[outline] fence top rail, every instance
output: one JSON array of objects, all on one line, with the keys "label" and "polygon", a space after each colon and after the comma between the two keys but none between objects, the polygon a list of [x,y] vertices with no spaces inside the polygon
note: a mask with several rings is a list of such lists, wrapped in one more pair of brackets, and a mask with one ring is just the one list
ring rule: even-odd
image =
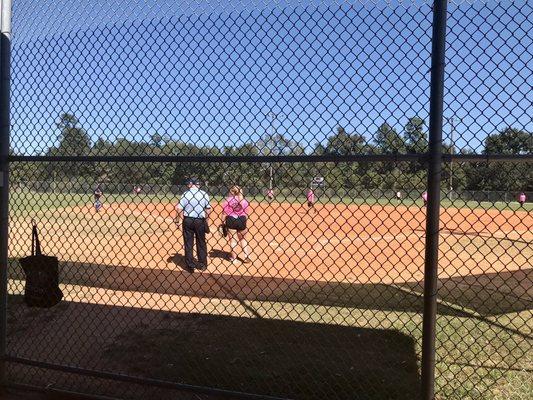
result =
[{"label": "fence top rail", "polygon": [[[10,162],[32,161],[37,162],[289,162],[372,162],[395,161],[416,161],[423,162],[427,161],[428,155],[423,153],[421,154],[364,154],[342,155],[329,154],[325,155],[291,155],[269,156],[255,155],[247,156],[225,155],[172,155],[164,156],[150,155],[128,156],[41,156],[13,155],[8,157]],[[465,162],[490,161],[533,162],[533,154],[521,154],[517,155],[509,154],[443,154],[442,158],[444,162],[456,161]]]}]

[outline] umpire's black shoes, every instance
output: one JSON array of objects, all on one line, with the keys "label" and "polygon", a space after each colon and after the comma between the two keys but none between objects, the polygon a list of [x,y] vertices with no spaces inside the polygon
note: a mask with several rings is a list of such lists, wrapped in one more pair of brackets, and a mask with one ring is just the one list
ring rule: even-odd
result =
[{"label": "umpire's black shoes", "polygon": [[206,264],[199,263],[195,266],[195,270],[196,269],[200,271],[204,271],[207,270],[207,266]]}]

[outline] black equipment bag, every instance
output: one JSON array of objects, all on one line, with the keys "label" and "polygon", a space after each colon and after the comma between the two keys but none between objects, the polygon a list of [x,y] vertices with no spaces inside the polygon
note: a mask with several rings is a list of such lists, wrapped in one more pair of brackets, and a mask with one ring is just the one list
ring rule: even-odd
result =
[{"label": "black equipment bag", "polygon": [[24,300],[27,305],[33,307],[49,308],[60,302],[63,297],[63,294],[58,285],[58,257],[42,255],[41,248],[36,224],[32,219],[32,237],[31,256],[25,257],[19,260],[26,277]]}]

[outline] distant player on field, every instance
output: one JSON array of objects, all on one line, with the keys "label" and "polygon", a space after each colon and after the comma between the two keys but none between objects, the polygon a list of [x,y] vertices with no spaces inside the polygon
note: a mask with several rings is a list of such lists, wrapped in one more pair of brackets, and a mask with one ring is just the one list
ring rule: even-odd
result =
[{"label": "distant player on field", "polygon": [[424,206],[428,205],[427,204],[428,199],[428,195],[427,191],[424,191],[422,194],[422,198],[424,202]]},{"label": "distant player on field", "polygon": [[521,207],[522,206],[523,206],[526,201],[526,196],[524,192],[521,192],[518,197],[518,201]]},{"label": "distant player on field", "polygon": [[141,192],[141,187],[139,185],[135,185],[133,190],[134,194],[139,195]]},{"label": "distant player on field", "polygon": [[314,192],[312,188],[308,188],[307,191],[306,195],[307,201],[307,205],[308,207],[306,213],[309,213],[310,210],[314,210],[312,211],[316,214],[315,204],[316,200],[316,197]]},{"label": "distant player on field", "polygon": [[274,198],[274,192],[272,188],[268,189],[267,192],[266,196],[268,200],[268,201],[272,201]]},{"label": "distant player on field", "polygon": [[401,202],[402,195],[400,191],[397,191],[396,194],[396,198],[398,202],[398,203],[402,203]]},{"label": "distant player on field", "polygon": [[101,198],[103,194],[100,184],[98,184],[95,189],[94,192],[94,205],[96,212],[100,212],[99,211],[102,207],[102,205]]}]

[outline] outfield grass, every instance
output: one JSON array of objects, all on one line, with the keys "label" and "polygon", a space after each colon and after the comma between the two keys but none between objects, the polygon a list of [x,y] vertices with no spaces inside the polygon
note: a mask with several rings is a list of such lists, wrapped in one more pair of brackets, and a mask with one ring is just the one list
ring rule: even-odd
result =
[{"label": "outfield grass", "polygon": [[[58,209],[66,207],[83,206],[94,203],[92,194],[48,193],[43,193],[28,191],[22,192],[11,192],[10,197],[10,214],[16,216],[26,213]],[[516,202],[507,203],[501,202],[492,203],[486,202],[463,201],[459,199],[452,201],[444,198],[441,202],[441,207],[446,208],[491,209],[533,212],[533,203],[527,203],[522,207]],[[396,199],[352,198],[331,197],[327,199],[319,199],[318,204],[338,204],[371,205],[396,206],[400,205],[408,207],[412,206],[423,207],[423,202],[419,200],[405,199],[399,203]],[[137,196],[130,194],[110,194],[103,197],[104,204],[129,202],[138,203],[144,202],[159,203],[177,202],[179,195],[165,194],[148,194]],[[302,196],[280,196],[270,204],[279,202],[304,204],[307,200]],[[268,203],[263,195],[250,197],[250,200],[263,203]],[[216,195],[213,200],[219,202],[224,198]]]}]

